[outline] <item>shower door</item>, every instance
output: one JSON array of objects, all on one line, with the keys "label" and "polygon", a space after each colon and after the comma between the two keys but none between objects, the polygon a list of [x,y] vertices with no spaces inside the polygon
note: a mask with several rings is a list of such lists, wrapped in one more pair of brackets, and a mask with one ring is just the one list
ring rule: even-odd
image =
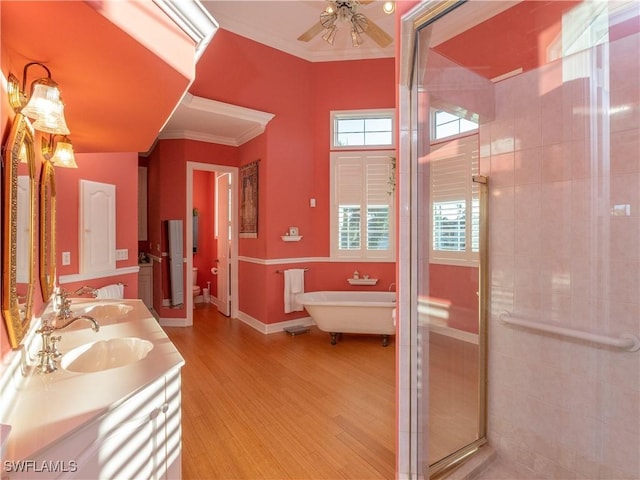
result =
[{"label": "shower door", "polygon": [[416,61],[414,65],[414,104],[417,108],[417,136],[415,168],[417,178],[415,206],[417,225],[417,283],[414,301],[417,311],[418,363],[426,367],[418,405],[421,435],[418,439],[421,475],[433,477],[456,465],[486,443],[486,325],[487,287],[487,197],[488,179],[482,175],[479,132],[480,123],[490,120],[492,113],[492,85],[490,81],[451,61],[447,52],[438,48],[451,33],[451,25],[443,19],[456,14],[458,4],[448,1],[449,12],[439,22],[437,14],[425,17],[416,37]]},{"label": "shower door", "polygon": [[[411,380],[415,380],[414,456],[408,463],[418,475],[434,476],[466,456],[483,443],[485,408],[489,411],[488,437],[498,456],[516,472],[510,478],[640,478],[640,428],[640,356],[636,349],[614,348],[606,341],[638,336],[640,325],[640,2],[632,1],[469,1],[422,2],[402,25],[413,32],[413,51],[405,52],[404,80],[411,105],[411,162],[412,256],[406,263],[412,266],[412,333],[417,339]],[[470,331],[464,318],[473,316],[474,265],[478,265],[479,332]],[[483,259],[483,191],[487,186],[490,206],[488,255]],[[487,175],[487,185],[471,183],[473,175]],[[489,336],[486,368],[483,354],[486,323]],[[483,389],[488,384],[486,406]]]}]

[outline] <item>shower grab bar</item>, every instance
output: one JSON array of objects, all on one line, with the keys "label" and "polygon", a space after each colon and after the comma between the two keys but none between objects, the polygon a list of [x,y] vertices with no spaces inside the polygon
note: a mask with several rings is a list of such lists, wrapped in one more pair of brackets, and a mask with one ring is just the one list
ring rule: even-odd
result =
[{"label": "shower grab bar", "polygon": [[586,332],[579,330],[561,327],[540,322],[528,320],[516,317],[507,311],[503,311],[500,315],[500,320],[507,324],[519,326],[535,330],[556,334],[567,337],[588,341],[631,351],[636,351],[640,350],[640,340],[637,336],[630,334],[623,334],[618,337],[612,337]]},{"label": "shower grab bar", "polygon": [[[279,269],[274,272],[276,273],[284,273],[285,270],[284,270]],[[307,267],[303,268],[303,269],[305,272],[309,270],[309,268],[305,268]]]}]

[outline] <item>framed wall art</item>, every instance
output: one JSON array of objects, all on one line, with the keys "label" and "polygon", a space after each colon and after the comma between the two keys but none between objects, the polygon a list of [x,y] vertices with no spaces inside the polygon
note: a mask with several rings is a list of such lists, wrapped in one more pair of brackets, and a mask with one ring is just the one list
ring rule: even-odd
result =
[{"label": "framed wall art", "polygon": [[257,238],[258,230],[258,171],[259,159],[240,168],[241,192],[240,219],[240,225],[239,234],[240,238]]}]

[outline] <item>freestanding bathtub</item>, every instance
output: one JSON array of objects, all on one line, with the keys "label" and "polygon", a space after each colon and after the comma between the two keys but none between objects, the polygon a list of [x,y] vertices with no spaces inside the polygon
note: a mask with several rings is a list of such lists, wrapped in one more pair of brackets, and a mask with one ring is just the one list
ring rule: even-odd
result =
[{"label": "freestanding bathtub", "polygon": [[364,291],[316,291],[299,294],[296,299],[304,306],[320,330],[330,333],[332,346],[336,344],[338,336],[342,333],[373,334],[381,334],[383,347],[388,345],[389,336],[395,334],[395,327],[393,317],[393,311],[396,306],[396,292]]}]

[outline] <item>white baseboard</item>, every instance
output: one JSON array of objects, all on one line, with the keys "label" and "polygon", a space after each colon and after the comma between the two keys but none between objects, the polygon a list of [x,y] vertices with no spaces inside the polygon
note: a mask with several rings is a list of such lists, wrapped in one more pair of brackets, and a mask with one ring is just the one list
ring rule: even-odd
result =
[{"label": "white baseboard", "polygon": [[212,295],[210,297],[210,303],[214,305],[220,310],[220,302],[218,298]]},{"label": "white baseboard", "polygon": [[470,343],[475,344],[479,344],[479,335],[465,331],[449,327],[445,325],[441,325],[430,323],[429,328],[430,332],[453,338]]},{"label": "white baseboard", "polygon": [[192,326],[192,323],[188,323],[188,320],[185,318],[158,318],[158,321],[161,326],[168,327],[188,327]]},{"label": "white baseboard", "polygon": [[243,312],[238,312],[238,319],[258,331],[264,334],[281,333],[284,329],[284,328],[296,326],[309,326],[314,324],[311,317],[306,317],[269,324],[265,324]]},{"label": "white baseboard", "polygon": [[[245,313],[239,311],[238,315],[238,319],[249,326],[264,334],[280,333],[286,328],[296,326],[306,326],[315,325],[311,317],[304,317],[292,320],[288,320],[271,324],[265,324]],[[193,325],[185,318],[157,318],[160,325],[166,327],[189,327]]]}]

